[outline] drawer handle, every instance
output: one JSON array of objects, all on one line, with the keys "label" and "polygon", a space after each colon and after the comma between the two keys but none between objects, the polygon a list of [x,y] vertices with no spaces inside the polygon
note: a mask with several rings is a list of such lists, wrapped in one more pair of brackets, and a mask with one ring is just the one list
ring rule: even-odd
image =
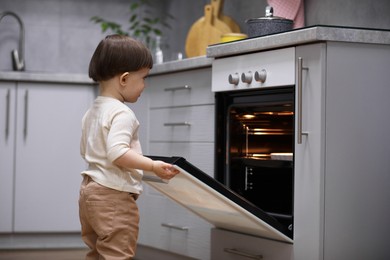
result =
[{"label": "drawer handle", "polygon": [[242,251],[234,248],[224,248],[224,251],[228,253],[237,255],[252,259],[258,259],[256,260],[263,259],[263,256],[261,255],[255,255],[245,252]]},{"label": "drawer handle", "polygon": [[161,226],[166,227],[172,229],[174,229],[182,231],[188,231],[189,229],[189,227],[185,226],[178,226],[171,223],[162,223]]},{"label": "drawer handle", "polygon": [[169,91],[184,90],[191,90],[191,86],[187,85],[184,85],[182,86],[173,87],[165,88],[164,91]]},{"label": "drawer handle", "polygon": [[10,114],[10,89],[7,90],[6,99],[6,114],[5,131],[5,136],[7,140],[9,135],[9,130]]},{"label": "drawer handle", "polygon": [[28,131],[28,108],[29,94],[28,90],[25,91],[24,102],[24,129],[23,127],[24,138],[26,139]]},{"label": "drawer handle", "polygon": [[164,126],[191,126],[191,123],[189,122],[183,121],[185,122],[176,122],[168,123],[164,123]]}]

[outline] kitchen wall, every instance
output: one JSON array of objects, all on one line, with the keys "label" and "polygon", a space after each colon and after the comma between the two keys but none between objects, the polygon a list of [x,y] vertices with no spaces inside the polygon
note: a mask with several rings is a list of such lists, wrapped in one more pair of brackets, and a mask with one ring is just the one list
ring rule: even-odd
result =
[{"label": "kitchen wall", "polygon": [[[0,12],[8,10],[16,13],[21,17],[24,22],[25,30],[25,57],[27,70],[32,71],[57,72],[82,73],[87,73],[89,60],[98,42],[103,36],[98,26],[89,21],[90,17],[94,15],[104,15],[107,19],[118,20],[127,20],[127,0],[113,0],[109,1],[97,0],[1,0],[0,7]],[[12,69],[10,54],[11,49],[17,48],[17,43],[19,34],[17,24],[12,17],[5,17],[0,24],[0,70],[8,70]]]},{"label": "kitchen wall", "polygon": [[[90,22],[90,17],[97,15],[126,25],[129,16],[128,14],[129,0],[1,0],[0,7],[0,13],[7,10],[17,13],[23,19],[25,27],[25,51],[26,69],[30,71],[72,73],[87,73],[89,60],[97,44],[106,34],[101,33],[100,27]],[[312,25],[319,24],[390,29],[390,0],[344,0],[341,6],[339,0],[305,0],[306,25]],[[168,12],[175,16],[175,20],[170,22],[172,26],[172,30],[165,30],[166,57],[170,59],[178,52],[184,53],[185,38],[191,25],[203,15],[203,8],[210,0],[150,0],[162,11]],[[225,0],[224,13],[234,18],[245,32],[245,19],[264,16],[264,9],[267,4],[266,0]],[[7,17],[0,22],[0,70],[12,70],[10,51],[17,47],[19,31],[15,19]]]}]

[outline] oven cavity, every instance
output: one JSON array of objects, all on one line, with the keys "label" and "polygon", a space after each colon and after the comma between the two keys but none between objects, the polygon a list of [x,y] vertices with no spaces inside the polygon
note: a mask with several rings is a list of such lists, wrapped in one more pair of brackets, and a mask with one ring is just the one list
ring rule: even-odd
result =
[{"label": "oven cavity", "polygon": [[292,230],[293,218],[294,156],[294,85],[275,88],[261,89],[249,91],[220,92],[216,94],[217,113],[216,154],[216,178],[229,188],[246,199],[266,213],[276,219],[287,228]]}]

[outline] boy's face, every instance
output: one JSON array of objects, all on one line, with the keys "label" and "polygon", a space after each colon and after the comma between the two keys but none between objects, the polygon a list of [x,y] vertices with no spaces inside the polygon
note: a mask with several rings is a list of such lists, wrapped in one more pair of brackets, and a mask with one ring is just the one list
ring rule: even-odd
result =
[{"label": "boy's face", "polygon": [[124,73],[121,77],[122,88],[121,89],[121,94],[124,99],[125,102],[133,103],[137,101],[145,87],[145,80],[150,70],[149,68],[144,68],[137,71]]}]

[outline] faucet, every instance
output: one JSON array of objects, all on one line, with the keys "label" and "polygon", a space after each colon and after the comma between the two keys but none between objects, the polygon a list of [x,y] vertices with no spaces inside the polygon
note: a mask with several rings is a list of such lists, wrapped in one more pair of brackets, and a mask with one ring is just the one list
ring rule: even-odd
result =
[{"label": "faucet", "polygon": [[16,49],[12,50],[11,55],[13,66],[13,70],[18,71],[23,71],[25,68],[25,63],[23,58],[24,50],[24,27],[23,23],[21,19],[18,15],[13,12],[9,11],[4,11],[6,12],[0,13],[0,22],[6,16],[13,16],[18,22],[20,27],[19,46],[18,50]]}]

